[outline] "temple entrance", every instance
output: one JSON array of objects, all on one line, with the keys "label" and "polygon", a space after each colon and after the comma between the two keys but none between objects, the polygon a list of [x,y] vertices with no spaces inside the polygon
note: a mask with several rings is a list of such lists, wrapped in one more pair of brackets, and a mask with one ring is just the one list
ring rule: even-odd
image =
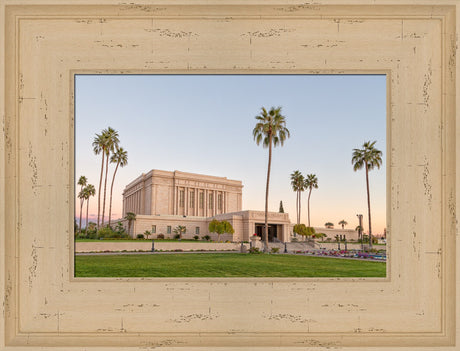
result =
[{"label": "temple entrance", "polygon": [[[274,224],[268,224],[268,241],[272,242],[273,240],[274,242],[274,238],[278,238],[278,225]],[[264,223],[256,223],[255,226],[255,234],[256,234],[262,238],[263,238],[264,228]]]}]

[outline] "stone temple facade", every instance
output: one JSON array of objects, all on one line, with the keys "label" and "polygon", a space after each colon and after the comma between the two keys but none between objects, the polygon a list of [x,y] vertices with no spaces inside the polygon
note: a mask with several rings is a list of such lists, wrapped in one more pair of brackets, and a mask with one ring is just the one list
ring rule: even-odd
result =
[{"label": "stone temple facade", "polygon": [[[241,241],[249,241],[250,237],[255,234],[262,237],[265,219],[264,211],[242,210],[242,193],[243,185],[241,181],[220,177],[176,171],[154,170],[141,175],[126,186],[123,192],[123,219],[128,211],[136,214],[136,220],[132,221],[129,234],[133,237],[143,233],[147,230],[153,234],[149,238],[156,238],[158,234],[163,234],[165,238],[174,238],[174,228],[180,225],[186,227],[186,233],[181,237],[190,239],[197,235],[201,238],[208,234],[213,240],[217,240],[217,234],[209,232],[208,227],[211,220],[227,220],[233,227],[236,233],[220,235],[220,240]],[[290,241],[294,224],[290,222],[289,213],[268,212],[268,231],[269,241]],[[322,228],[315,228],[317,232],[322,232],[333,239],[336,234],[345,234],[348,240],[357,238],[357,232],[353,230],[333,230]],[[128,222],[124,220],[124,226],[128,230]]]},{"label": "stone temple facade", "polygon": [[[242,193],[243,185],[241,181],[220,177],[175,171],[152,170],[146,174],[143,174],[127,185],[123,192],[123,219],[128,211],[136,214],[136,220],[131,224],[130,235],[134,237],[138,234],[142,234],[147,230],[151,232],[154,239],[158,234],[162,234],[166,237],[174,237],[174,227],[182,225],[188,228],[183,238],[193,238],[196,234],[200,237],[210,235],[213,239],[217,239],[217,234],[209,233],[208,228],[209,222],[213,219],[226,220],[231,223],[235,231],[234,235],[228,234],[221,235],[220,240],[241,241],[246,241],[254,234],[261,236],[264,224],[264,211],[242,211]],[[287,213],[270,212],[268,217],[269,221],[269,240],[288,241],[291,229],[291,224]],[[125,227],[128,227],[125,220]]]},{"label": "stone temple facade", "polygon": [[152,170],[146,174],[143,174],[125,187],[123,194],[123,218],[128,211],[141,215],[169,215],[178,216],[211,217],[220,214],[240,211],[242,204],[242,181],[230,180],[225,177],[219,177],[189,173],[177,171],[171,172],[159,170]]}]

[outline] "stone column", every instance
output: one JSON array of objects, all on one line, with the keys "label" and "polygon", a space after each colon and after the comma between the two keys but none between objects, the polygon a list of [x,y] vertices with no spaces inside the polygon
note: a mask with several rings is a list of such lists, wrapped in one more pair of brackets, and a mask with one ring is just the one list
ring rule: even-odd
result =
[{"label": "stone column", "polygon": [[179,188],[177,185],[175,188],[175,201],[174,203],[175,213],[173,214],[178,215],[179,213],[179,203],[178,205],[179,199]]},{"label": "stone column", "polygon": [[198,216],[198,202],[199,192],[198,188],[194,188],[194,216]]},{"label": "stone column", "polygon": [[186,187],[184,189],[184,215],[188,215],[189,213],[189,189],[190,188]]},{"label": "stone column", "polygon": [[142,185],[140,189],[140,214],[145,214],[144,210],[145,210],[145,195],[146,190],[145,183],[145,177],[143,173],[142,178]]},{"label": "stone column", "polygon": [[204,191],[204,215],[205,217],[209,217],[208,214],[208,191],[206,188]]}]

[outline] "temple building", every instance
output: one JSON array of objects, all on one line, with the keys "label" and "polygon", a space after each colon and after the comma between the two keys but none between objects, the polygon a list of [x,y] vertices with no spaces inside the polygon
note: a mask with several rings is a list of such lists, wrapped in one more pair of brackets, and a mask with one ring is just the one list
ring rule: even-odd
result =
[{"label": "temple building", "polygon": [[[242,193],[243,185],[241,181],[220,177],[175,171],[152,170],[146,174],[143,174],[127,185],[123,192],[123,219],[128,211],[136,214],[136,219],[131,225],[130,235],[134,237],[148,230],[152,233],[154,238],[160,233],[166,237],[174,237],[173,229],[179,225],[185,226],[187,230],[183,237],[192,238],[196,235],[200,236],[209,235],[215,240],[216,233],[209,233],[208,227],[209,223],[213,218],[230,221],[236,233],[221,235],[220,240],[241,241],[247,241],[251,235],[257,234],[261,237],[264,224],[264,211],[242,210]],[[269,228],[269,240],[289,241],[292,229],[288,213],[268,212]],[[126,222],[124,227],[128,227]]]},{"label": "temple building", "polygon": [[[141,175],[126,186],[123,192],[123,219],[128,211],[136,214],[136,219],[129,225],[125,219],[124,224],[126,229],[130,228],[130,235],[134,237],[148,230],[154,239],[161,233],[166,238],[174,238],[174,228],[180,225],[186,227],[186,232],[181,237],[191,239],[195,236],[203,237],[208,234],[213,240],[217,239],[217,234],[209,232],[208,227],[210,222],[214,219],[228,221],[234,228],[234,234],[224,234],[220,236],[220,240],[239,241],[248,241],[250,237],[255,234],[261,237],[264,229],[265,215],[264,211],[248,210],[242,210],[242,181],[213,176],[176,171],[151,170],[150,172]],[[269,241],[292,241],[294,224],[290,222],[289,213],[268,212],[268,235]],[[357,231],[349,229],[329,229],[315,227],[316,232],[322,232],[334,240],[336,235],[353,240],[358,238]]]}]

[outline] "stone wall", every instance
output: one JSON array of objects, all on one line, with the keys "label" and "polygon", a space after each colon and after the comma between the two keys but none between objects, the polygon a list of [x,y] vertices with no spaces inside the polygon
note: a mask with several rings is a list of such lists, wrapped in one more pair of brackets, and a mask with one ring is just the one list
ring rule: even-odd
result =
[{"label": "stone wall", "polygon": [[[150,251],[152,247],[152,241],[126,242],[110,242],[101,240],[100,242],[76,242],[76,253],[89,252],[120,251]],[[220,251],[235,250],[239,251],[241,247],[241,243],[226,243],[194,242],[168,242],[154,241],[155,250],[171,251],[179,249],[184,251],[211,250],[209,251],[215,250]],[[249,244],[244,244],[246,248],[249,248]]]}]

